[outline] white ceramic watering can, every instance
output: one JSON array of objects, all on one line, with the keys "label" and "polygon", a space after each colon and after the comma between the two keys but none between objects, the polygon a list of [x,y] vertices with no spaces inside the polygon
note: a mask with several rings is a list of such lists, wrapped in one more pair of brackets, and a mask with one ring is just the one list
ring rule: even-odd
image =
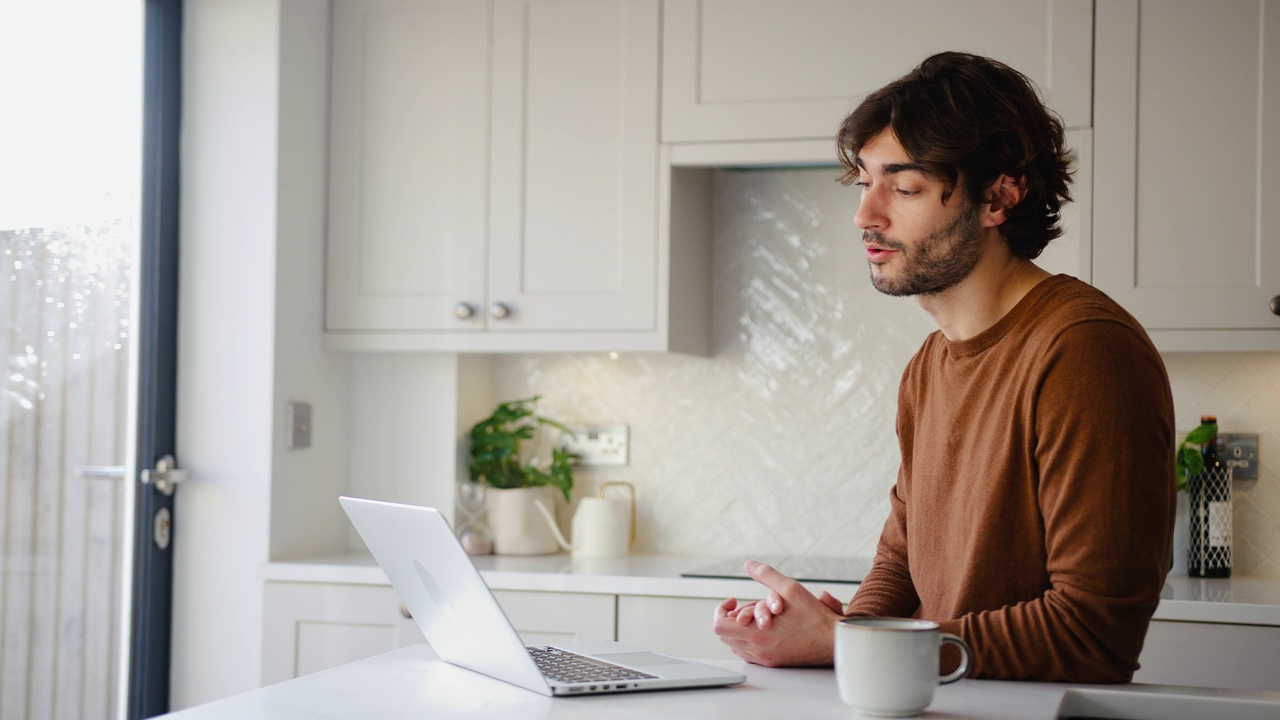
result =
[{"label": "white ceramic watering can", "polygon": [[[571,523],[572,545],[564,538],[552,513],[543,502],[539,501],[535,504],[548,523],[562,549],[572,552],[574,557],[593,558],[626,556],[635,541],[635,489],[629,482],[603,482],[596,497],[581,498]],[[605,497],[605,491],[610,487],[626,487],[630,493],[629,501]]]}]

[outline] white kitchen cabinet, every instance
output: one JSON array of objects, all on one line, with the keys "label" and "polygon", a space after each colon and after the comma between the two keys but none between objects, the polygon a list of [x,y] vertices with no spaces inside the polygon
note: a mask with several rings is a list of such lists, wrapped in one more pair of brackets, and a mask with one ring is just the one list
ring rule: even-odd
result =
[{"label": "white kitchen cabinet", "polygon": [[1089,128],[1079,128],[1066,131],[1066,141],[1071,162],[1072,178],[1070,189],[1074,200],[1061,208],[1061,226],[1064,234],[1049,243],[1035,262],[1045,270],[1055,274],[1062,273],[1076,277],[1086,282],[1091,281],[1092,227],[1092,165],[1093,161],[1092,132]]},{"label": "white kitchen cabinet", "polygon": [[[1135,675],[1134,682],[1246,689],[1280,690],[1280,627],[1220,623],[1165,621],[1152,621],[1139,661],[1142,668]],[[733,660],[737,659],[712,631],[712,618],[718,599],[621,595],[618,599],[618,641],[640,645],[674,656]]]},{"label": "white kitchen cabinet", "polygon": [[1163,351],[1280,350],[1280,317],[1271,306],[1280,291],[1280,148],[1275,141],[1280,135],[1280,3],[1263,0],[1226,0],[1222,2],[1110,0],[1098,3],[1095,116],[1094,283],[1137,317]]},{"label": "white kitchen cabinet", "polygon": [[1088,0],[948,2],[940,0],[903,3],[839,0],[668,0],[664,4],[662,142],[693,143],[820,139],[834,158],[832,140],[841,121],[865,94],[904,74],[932,52],[949,49],[970,51],[994,57],[1019,69],[1035,81],[1070,128],[1091,125],[1093,8]]},{"label": "white kitchen cabinet", "polygon": [[262,670],[261,680],[264,686],[417,643],[424,643],[425,639],[413,621],[402,614],[398,597],[392,587],[381,585],[267,582],[264,591]]},{"label": "white kitchen cabinet", "polygon": [[[389,586],[330,583],[267,582],[264,593],[264,621],[262,665],[262,685],[271,684],[399,648],[426,641],[414,621],[405,615],[396,592]],[[616,613],[614,594],[556,593],[521,591],[493,591],[496,599],[526,645],[549,643],[609,641],[615,639]]]},{"label": "white kitchen cabinet", "polygon": [[679,657],[738,660],[713,631],[713,620],[715,610],[721,599],[621,595],[618,599],[618,641],[648,648],[658,652]]},{"label": "white kitchen cabinet", "polygon": [[[339,0],[334,3],[331,56],[329,216],[327,246],[326,330],[335,331],[376,330],[475,330],[484,329],[488,207],[489,43],[492,21],[489,3],[448,0]],[[457,319],[454,306],[469,302],[478,309],[474,318]]]},{"label": "white kitchen cabinet", "polygon": [[662,166],[658,143],[659,6],[657,0],[338,0],[335,4],[332,56],[330,199],[326,325],[328,346],[334,349],[493,351],[674,349],[668,341],[668,252],[658,225]]},{"label": "white kitchen cabinet", "polygon": [[1141,667],[1135,675],[1134,682],[1244,689],[1280,690],[1280,627],[1213,623],[1164,621],[1157,620],[1151,623],[1139,661]]},{"label": "white kitchen cabinet", "polygon": [[533,591],[494,590],[493,593],[525,645],[611,641],[616,640],[616,596],[609,594],[570,593]]}]

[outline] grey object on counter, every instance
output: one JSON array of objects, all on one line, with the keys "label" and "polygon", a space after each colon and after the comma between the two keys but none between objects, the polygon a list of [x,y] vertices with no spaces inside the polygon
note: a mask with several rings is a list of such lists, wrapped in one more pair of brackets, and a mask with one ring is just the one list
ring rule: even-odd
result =
[{"label": "grey object on counter", "polygon": [[720,561],[680,573],[682,577],[723,578],[730,579],[751,579],[744,569],[744,564],[749,558],[770,565],[783,574],[800,581],[817,582],[860,583],[865,577],[871,566],[871,559],[865,558],[810,556],[764,557],[742,557]]}]

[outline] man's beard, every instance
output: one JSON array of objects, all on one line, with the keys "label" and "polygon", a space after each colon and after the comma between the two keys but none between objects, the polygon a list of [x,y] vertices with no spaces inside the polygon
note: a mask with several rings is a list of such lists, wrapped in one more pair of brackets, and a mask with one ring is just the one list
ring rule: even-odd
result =
[{"label": "man's beard", "polygon": [[884,273],[878,277],[872,268],[871,279],[873,287],[882,293],[893,296],[909,296],[935,294],[955,286],[969,276],[980,259],[980,228],[978,223],[979,205],[967,201],[966,206],[950,224],[926,237],[913,249],[908,251],[905,244],[874,231],[864,231],[863,238],[888,249],[897,251],[903,261],[899,276],[893,279]]}]

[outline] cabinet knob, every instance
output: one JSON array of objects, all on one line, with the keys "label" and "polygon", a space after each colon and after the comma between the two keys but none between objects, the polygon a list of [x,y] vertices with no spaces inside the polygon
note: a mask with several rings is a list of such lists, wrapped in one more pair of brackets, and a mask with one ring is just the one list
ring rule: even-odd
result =
[{"label": "cabinet knob", "polygon": [[1271,299],[1270,304],[1270,309],[1272,313],[1276,315],[1280,315],[1280,294]]},{"label": "cabinet knob", "polygon": [[475,314],[475,307],[469,303],[464,302],[460,302],[455,305],[453,310],[455,315],[458,319],[471,319]]},{"label": "cabinet knob", "polygon": [[499,302],[497,303],[493,303],[490,309],[490,315],[496,319],[503,319],[509,317],[512,312],[510,307],[504,303]]}]

